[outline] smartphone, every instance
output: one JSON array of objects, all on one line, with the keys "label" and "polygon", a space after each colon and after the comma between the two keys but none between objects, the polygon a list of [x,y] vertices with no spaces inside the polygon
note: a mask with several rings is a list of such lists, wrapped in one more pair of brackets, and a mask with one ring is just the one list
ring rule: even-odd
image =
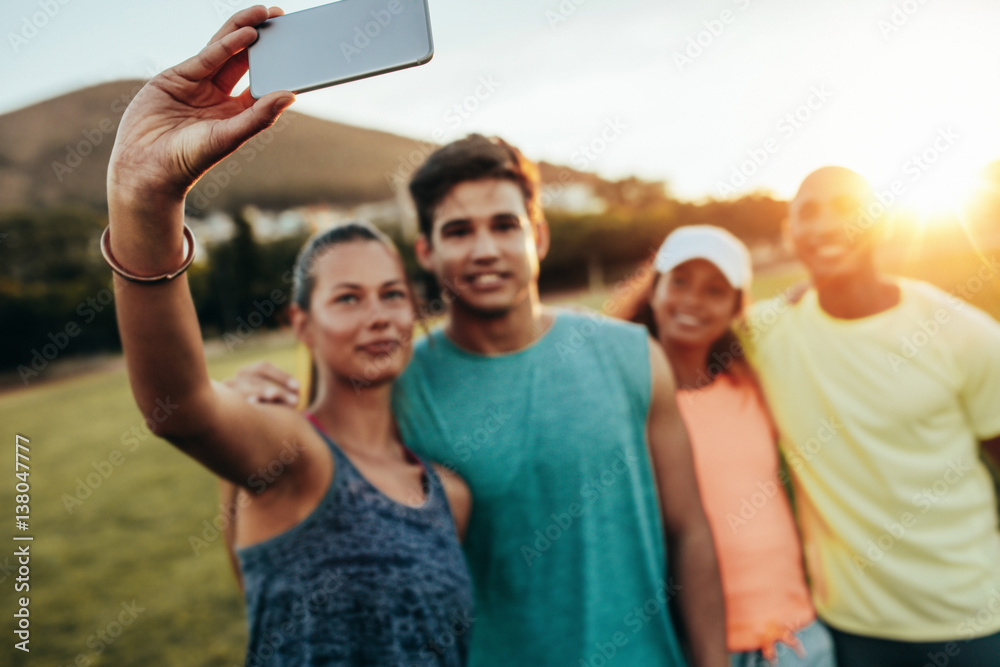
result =
[{"label": "smartphone", "polygon": [[257,99],[277,90],[287,90],[300,93],[423,64],[432,59],[433,47],[427,0],[340,0],[335,2],[273,18],[257,26],[258,37],[248,50],[251,95]]}]

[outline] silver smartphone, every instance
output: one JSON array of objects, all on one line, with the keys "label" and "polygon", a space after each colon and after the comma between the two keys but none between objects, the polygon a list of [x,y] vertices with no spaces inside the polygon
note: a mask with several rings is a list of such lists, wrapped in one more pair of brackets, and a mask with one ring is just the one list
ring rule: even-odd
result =
[{"label": "silver smartphone", "polygon": [[258,37],[248,50],[251,95],[257,99],[275,90],[288,90],[299,93],[427,63],[434,54],[427,0],[341,0],[332,3],[270,19],[257,27]]}]

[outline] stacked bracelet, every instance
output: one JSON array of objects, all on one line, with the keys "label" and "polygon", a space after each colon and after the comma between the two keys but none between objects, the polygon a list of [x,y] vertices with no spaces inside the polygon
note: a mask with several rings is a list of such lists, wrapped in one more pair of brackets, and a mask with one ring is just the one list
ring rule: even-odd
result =
[{"label": "stacked bracelet", "polygon": [[193,261],[195,254],[195,239],[190,228],[184,223],[183,230],[185,245],[185,258],[181,266],[174,271],[154,276],[143,276],[132,273],[119,264],[111,252],[110,241],[110,226],[103,232],[100,243],[102,255],[113,271],[123,278],[129,281],[148,284],[169,281],[180,275],[187,270]]}]

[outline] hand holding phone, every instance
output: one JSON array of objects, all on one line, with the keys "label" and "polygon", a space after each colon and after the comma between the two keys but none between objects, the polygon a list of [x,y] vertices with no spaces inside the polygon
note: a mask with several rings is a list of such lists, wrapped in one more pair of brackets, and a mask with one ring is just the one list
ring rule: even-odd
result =
[{"label": "hand holding phone", "polygon": [[332,3],[270,19],[257,27],[258,39],[248,49],[251,95],[257,99],[277,90],[304,92],[426,63],[433,57],[433,48],[427,0],[340,0]]},{"label": "hand holding phone", "polygon": [[163,200],[181,201],[192,184],[214,164],[235,150],[249,138],[268,127],[293,100],[292,94],[276,92],[256,102],[247,95],[231,96],[232,90],[247,72],[247,60],[240,55],[256,37],[255,26],[280,14],[280,9],[255,6],[236,13],[197,55],[158,74],[138,92],[125,111],[118,128],[108,168],[108,197],[110,206],[117,196],[130,204],[144,203],[151,208],[163,208],[151,202]]}]

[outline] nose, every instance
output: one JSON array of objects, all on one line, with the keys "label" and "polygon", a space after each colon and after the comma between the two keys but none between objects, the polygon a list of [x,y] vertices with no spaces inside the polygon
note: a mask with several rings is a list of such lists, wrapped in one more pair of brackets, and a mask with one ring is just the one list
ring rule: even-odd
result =
[{"label": "nose", "polygon": [[499,254],[496,242],[490,229],[483,228],[476,231],[474,241],[472,256],[473,260],[478,262],[487,261],[497,258]]},{"label": "nose", "polygon": [[814,218],[806,222],[798,221],[792,227],[793,234],[801,238],[811,238],[818,241],[826,241],[838,239],[844,234],[851,221],[843,216],[830,211],[824,210]]},{"label": "nose", "polygon": [[380,330],[388,328],[390,324],[389,309],[387,305],[379,298],[372,299],[368,314],[368,327],[374,330]]},{"label": "nose", "polygon": [[681,292],[678,300],[681,305],[687,308],[694,309],[701,305],[701,299],[697,289],[689,287]]}]

